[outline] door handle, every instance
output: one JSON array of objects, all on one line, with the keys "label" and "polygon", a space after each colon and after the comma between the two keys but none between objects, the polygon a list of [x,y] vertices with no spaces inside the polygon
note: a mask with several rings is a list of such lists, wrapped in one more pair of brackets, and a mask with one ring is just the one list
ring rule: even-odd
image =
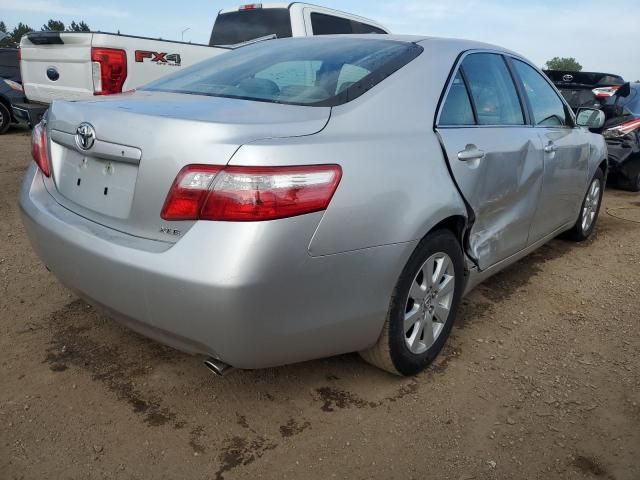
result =
[{"label": "door handle", "polygon": [[545,154],[546,153],[550,153],[548,154],[554,153],[558,151],[558,147],[554,144],[550,142],[547,146],[544,147]]},{"label": "door handle", "polygon": [[461,161],[466,161],[481,160],[486,156],[485,152],[479,149],[474,145],[467,145],[465,150],[458,152],[458,159]]}]

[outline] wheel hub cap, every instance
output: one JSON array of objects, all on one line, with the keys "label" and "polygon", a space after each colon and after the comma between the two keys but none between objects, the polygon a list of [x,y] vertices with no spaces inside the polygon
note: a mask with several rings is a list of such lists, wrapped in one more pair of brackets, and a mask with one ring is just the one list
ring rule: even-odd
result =
[{"label": "wheel hub cap", "polygon": [[593,224],[598,210],[600,200],[601,186],[600,180],[596,178],[593,181],[588,191],[584,204],[582,212],[582,229],[584,233],[589,230]]},{"label": "wheel hub cap", "polygon": [[449,256],[444,253],[437,253],[428,258],[418,271],[411,285],[405,308],[404,328],[406,345],[412,353],[421,354],[431,347],[442,331],[448,319],[453,300],[455,285],[454,265]]}]

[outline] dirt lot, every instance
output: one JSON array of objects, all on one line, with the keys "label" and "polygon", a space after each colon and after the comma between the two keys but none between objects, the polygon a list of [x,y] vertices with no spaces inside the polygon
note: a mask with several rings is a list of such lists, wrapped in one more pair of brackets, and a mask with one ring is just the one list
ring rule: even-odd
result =
[{"label": "dirt lot", "polygon": [[193,479],[269,478],[530,479],[640,479],[640,225],[611,215],[640,221],[640,195],[610,190],[595,239],[579,247],[558,239],[477,289],[466,299],[460,321],[443,355],[431,369],[414,379],[399,379],[369,367],[354,354],[266,371],[238,371],[225,378],[216,378],[195,359],[142,338],[97,313],[58,284],[32,252],[23,232],[16,202],[20,182],[30,160],[28,131],[15,129],[0,140],[0,479],[186,478]]}]

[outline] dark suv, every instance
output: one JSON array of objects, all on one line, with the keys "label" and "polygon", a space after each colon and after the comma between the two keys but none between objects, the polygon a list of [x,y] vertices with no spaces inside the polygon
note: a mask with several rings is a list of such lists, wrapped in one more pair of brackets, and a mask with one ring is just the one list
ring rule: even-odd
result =
[{"label": "dark suv", "polygon": [[552,81],[565,98],[575,113],[578,108],[591,108],[600,106],[602,100],[608,98],[614,91],[625,83],[624,79],[618,75],[606,73],[592,72],[577,72],[550,70],[543,71]]},{"label": "dark suv", "polygon": [[21,80],[19,62],[18,49],[12,48],[0,48],[0,134],[4,133],[9,129],[10,124],[18,121],[13,114],[11,106],[14,103],[20,103],[25,101]]},{"label": "dark suv", "polygon": [[575,113],[580,108],[598,108],[604,111],[606,120],[602,133],[606,139],[609,153],[610,182],[640,193],[640,83],[629,84],[619,75],[605,73],[589,72],[544,71],[560,91]]},{"label": "dark suv", "polygon": [[640,83],[627,83],[616,91],[613,95],[603,100],[602,108],[605,113],[607,119],[603,130],[603,134],[607,142],[611,175],[612,180],[636,192],[640,192]]}]

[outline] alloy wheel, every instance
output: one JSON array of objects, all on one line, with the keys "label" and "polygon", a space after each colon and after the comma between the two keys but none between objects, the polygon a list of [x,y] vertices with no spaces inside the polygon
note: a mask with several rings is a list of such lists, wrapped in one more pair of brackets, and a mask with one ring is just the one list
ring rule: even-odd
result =
[{"label": "alloy wheel", "polygon": [[582,212],[582,228],[583,232],[588,232],[592,225],[597,214],[599,208],[601,188],[601,179],[595,178],[591,184],[585,200]]},{"label": "alloy wheel", "polygon": [[444,253],[436,253],[428,258],[419,270],[412,282],[405,307],[404,324],[405,341],[408,348],[413,354],[422,354],[432,346],[442,331],[449,316],[454,297],[455,283],[455,272],[453,263],[450,257]]}]

